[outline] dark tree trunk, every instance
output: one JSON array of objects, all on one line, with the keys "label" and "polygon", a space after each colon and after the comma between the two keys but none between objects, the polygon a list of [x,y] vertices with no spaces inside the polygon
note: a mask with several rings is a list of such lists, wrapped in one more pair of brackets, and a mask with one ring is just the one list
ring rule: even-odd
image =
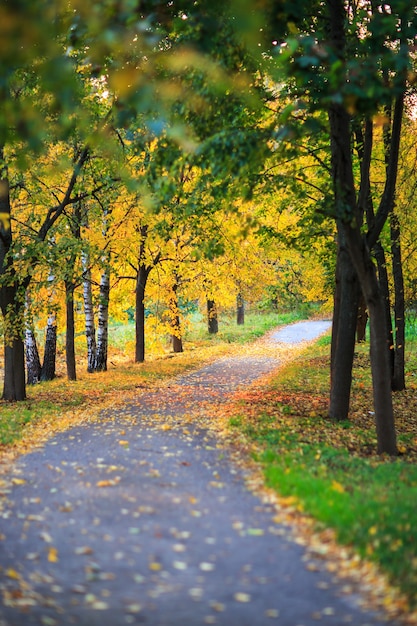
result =
[{"label": "dark tree trunk", "polygon": [[21,327],[24,315],[23,307],[20,303],[20,297],[16,284],[10,286],[0,287],[0,297],[1,309],[4,321],[4,378],[2,399],[12,402],[15,401],[22,401],[26,399],[25,345],[22,335],[23,331]]},{"label": "dark tree trunk", "polygon": [[55,319],[53,315],[49,315],[46,334],[43,364],[41,370],[41,381],[44,382],[53,380],[56,375],[56,355],[57,333],[57,329]]},{"label": "dark tree trunk", "polygon": [[66,297],[66,364],[68,380],[76,381],[76,368],[75,345],[75,326],[74,303],[74,296],[75,286],[72,281],[65,281]]},{"label": "dark tree trunk", "polygon": [[[356,271],[369,313],[370,321],[371,348],[370,352],[372,372],[375,416],[378,445],[378,453],[398,454],[391,391],[391,380],[387,344],[387,331],[383,301],[380,292],[375,269],[366,238],[361,231],[362,220],[356,201],[351,149],[350,116],[342,104],[332,103],[329,109],[329,115],[331,142],[332,172],[337,213],[344,235],[351,261]],[[327,5],[329,10],[329,34],[333,50],[343,63],[345,59],[346,47],[345,27],[346,19],[344,0],[329,0]],[[373,246],[379,238],[380,231],[387,218],[383,209],[376,217],[376,224],[369,246]],[[384,195],[388,204],[395,187],[395,180],[391,180],[389,188],[385,189]]]},{"label": "dark tree trunk", "polygon": [[391,315],[391,308],[389,282],[385,253],[382,244],[378,240],[374,247],[374,252],[377,263],[378,275],[378,280],[384,307],[384,314],[387,333],[386,340],[391,374],[391,378],[393,378],[394,368],[394,345],[392,324]]},{"label": "dark tree trunk", "polygon": [[357,322],[356,333],[356,339],[358,343],[364,343],[366,340],[366,330],[368,319],[368,314],[365,301],[362,293],[360,293],[359,301]]},{"label": "dark tree trunk", "polygon": [[394,362],[392,384],[393,391],[400,391],[405,389],[405,312],[404,283],[401,254],[400,229],[399,221],[396,214],[392,212],[390,221],[391,237],[392,264],[393,272],[395,301],[394,302],[395,337]]},{"label": "dark tree trunk", "polygon": [[207,306],[208,326],[208,330],[209,334],[218,334],[218,320],[217,307],[215,301],[207,298]]},{"label": "dark tree trunk", "polygon": [[24,342],[19,336],[9,343],[5,342],[4,352],[5,356],[4,360],[5,364],[3,394],[2,399],[8,401],[21,401],[26,399],[25,369],[24,350]]},{"label": "dark tree trunk", "polygon": [[245,316],[244,301],[243,296],[239,293],[237,296],[237,324],[239,325],[243,325],[245,321]]},{"label": "dark tree trunk", "polygon": [[346,248],[342,231],[339,232],[339,239],[336,278],[336,288],[337,294],[335,299],[334,316],[332,331],[331,378],[330,394],[329,417],[336,420],[341,421],[348,419],[351,388],[356,329],[359,297],[360,291],[356,273],[352,265]]},{"label": "dark tree trunk", "polygon": [[145,361],[145,294],[147,282],[151,270],[150,266],[140,265],[137,277],[135,296],[135,362],[142,363]]},{"label": "dark tree trunk", "polygon": [[177,293],[179,284],[176,276],[175,281],[172,287],[172,293],[169,306],[170,310],[170,318],[171,322],[172,334],[171,333],[173,352],[175,353],[179,353],[183,352],[182,332],[178,301],[178,297]]},{"label": "dark tree trunk", "polygon": [[7,401],[21,401],[26,399],[26,391],[23,328],[24,299],[19,292],[19,287],[9,254],[12,246],[11,212],[8,171],[4,158],[4,147],[0,145],[0,212],[1,216],[0,225],[0,276],[9,273],[11,283],[0,286],[0,308],[3,316],[4,326],[4,378],[2,398]]}]

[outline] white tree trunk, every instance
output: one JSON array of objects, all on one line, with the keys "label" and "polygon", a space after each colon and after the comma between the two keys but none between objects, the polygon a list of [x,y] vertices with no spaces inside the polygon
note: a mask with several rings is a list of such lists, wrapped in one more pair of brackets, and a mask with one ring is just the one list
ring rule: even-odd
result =
[{"label": "white tree trunk", "polygon": [[91,281],[91,273],[89,265],[89,258],[87,253],[83,252],[81,256],[83,271],[83,294],[85,323],[85,330],[87,346],[87,371],[90,373],[94,371],[97,353],[96,334]]},{"label": "white tree trunk", "polygon": [[41,381],[49,381],[54,379],[56,374],[56,355],[57,333],[56,319],[54,314],[50,314],[48,317],[46,333],[44,356],[41,372]]},{"label": "white tree trunk", "polygon": [[100,297],[98,313],[97,349],[95,365],[95,371],[107,371],[108,335],[109,300],[110,282],[110,272],[107,267],[102,274],[100,282]]}]

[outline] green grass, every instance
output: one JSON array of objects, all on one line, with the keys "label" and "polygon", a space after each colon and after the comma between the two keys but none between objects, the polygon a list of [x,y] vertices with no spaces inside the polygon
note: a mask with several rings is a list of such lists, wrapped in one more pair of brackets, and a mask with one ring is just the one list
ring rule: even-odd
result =
[{"label": "green grass", "polygon": [[[333,528],[340,543],[353,547],[361,556],[373,561],[386,573],[392,583],[406,595],[412,608],[417,607],[417,449],[416,389],[408,368],[408,390],[394,396],[399,442],[404,448],[403,455],[395,459],[377,456],[375,431],[373,421],[371,384],[367,353],[369,346],[358,346],[355,361],[353,390],[349,420],[337,423],[327,419],[327,403],[329,384],[329,337],[323,337],[299,357],[278,373],[267,392],[249,397],[244,404],[240,403],[230,423],[255,445],[254,456],[262,463],[266,483],[284,497],[295,497],[304,512],[316,520],[318,529],[328,527]],[[416,353],[417,345],[409,344],[409,350]],[[408,365],[413,369],[416,362],[413,358]]]},{"label": "green grass", "polygon": [[341,543],[354,546],[361,555],[377,562],[389,576],[391,581],[400,588],[415,604],[417,584],[417,548],[415,540],[415,529],[417,521],[417,467],[401,461],[379,463],[373,460],[352,457],[346,452],[327,447],[311,446],[299,443],[296,438],[285,437],[285,453],[277,452],[273,443],[266,441],[267,450],[260,456],[264,465],[266,482],[284,496],[292,495],[300,500],[304,511],[312,516],[322,525],[333,528]]},{"label": "green grass", "polygon": [[267,332],[280,325],[289,324],[298,320],[305,319],[300,312],[295,311],[286,313],[250,313],[245,314],[245,323],[242,325],[237,325],[235,317],[228,315],[219,315],[219,333],[210,335],[207,330],[207,325],[204,319],[197,317],[198,323],[191,324],[185,334],[185,345],[205,343],[217,344],[221,343],[242,344],[252,341],[262,336]]}]

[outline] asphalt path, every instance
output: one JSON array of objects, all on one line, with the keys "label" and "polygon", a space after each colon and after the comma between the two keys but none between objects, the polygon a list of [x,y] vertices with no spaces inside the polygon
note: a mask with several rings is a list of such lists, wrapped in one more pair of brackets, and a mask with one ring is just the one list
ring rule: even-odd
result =
[{"label": "asphalt path", "polygon": [[[159,626],[197,626],[207,624],[226,626],[315,626],[319,623],[329,626],[375,626],[386,623],[382,616],[362,606],[360,593],[346,592],[346,585],[333,577],[323,558],[312,559],[304,546],[296,542],[290,528],[278,519],[276,505],[259,497],[247,487],[248,473],[234,462],[232,453],[209,432],[195,426],[191,418],[193,410],[221,412],[222,400],[278,366],[274,357],[250,355],[221,360],[181,378],[157,392],[147,392],[120,409],[106,411],[101,422],[75,427],[52,438],[40,449],[21,457],[2,478],[0,518],[0,626],[120,626],[125,624]],[[268,340],[278,342],[310,340],[326,331],[330,324],[313,322],[292,327],[270,335]],[[170,416],[169,426],[164,429],[164,416]]]}]

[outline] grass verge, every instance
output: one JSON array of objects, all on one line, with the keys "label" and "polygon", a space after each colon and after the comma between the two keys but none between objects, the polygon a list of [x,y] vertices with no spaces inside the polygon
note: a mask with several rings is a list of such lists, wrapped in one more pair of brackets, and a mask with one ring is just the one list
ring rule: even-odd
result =
[{"label": "grass verge", "polygon": [[269,381],[266,389],[253,388],[241,394],[235,403],[230,423],[253,446],[255,458],[262,464],[266,483],[284,497],[294,498],[299,509],[316,520],[316,529],[333,528],[339,542],[352,547],[363,557],[376,563],[394,585],[407,597],[410,609],[417,608],[417,546],[415,530],[417,525],[417,407],[414,364],[412,357],[408,361],[408,390],[394,395],[394,400],[401,456],[395,460],[376,455],[376,441],[372,410],[372,396],[367,346],[359,347],[355,359],[350,421],[335,423],[327,418],[329,382],[329,339],[324,337],[281,370]]}]

